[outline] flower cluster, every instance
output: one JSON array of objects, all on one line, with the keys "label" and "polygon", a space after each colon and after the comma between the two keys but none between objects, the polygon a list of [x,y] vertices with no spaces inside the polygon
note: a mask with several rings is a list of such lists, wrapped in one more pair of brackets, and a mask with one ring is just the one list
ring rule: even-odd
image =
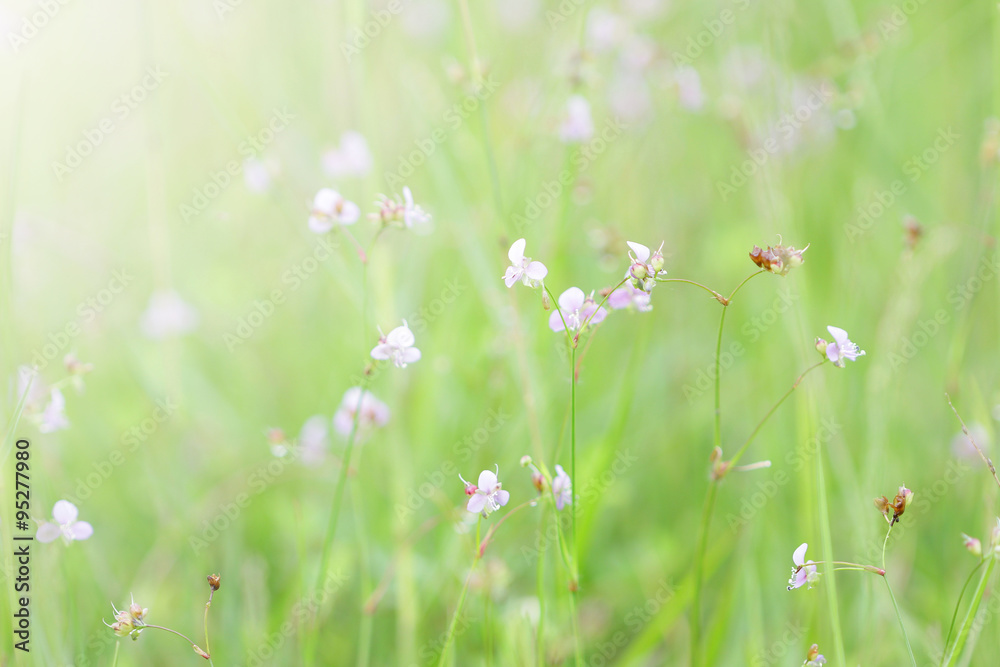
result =
[{"label": "flower cluster", "polygon": [[664,259],[662,252],[663,242],[655,253],[651,253],[650,249],[644,245],[634,242],[626,242],[632,251],[629,255],[631,263],[627,276],[630,280],[630,284],[634,289],[643,291],[647,294],[651,292],[656,283],[656,279],[668,273],[663,269]]},{"label": "flower cluster", "polygon": [[403,200],[396,198],[391,198],[381,194],[375,204],[378,209],[376,213],[370,214],[369,218],[381,222],[384,226],[393,225],[409,229],[417,225],[431,221],[431,216],[415,203],[409,187],[403,187]]},{"label": "flower cluster", "polygon": [[780,244],[773,247],[768,246],[766,251],[755,245],[753,249],[749,254],[751,259],[758,267],[775,274],[783,276],[788,274],[791,269],[801,266],[804,262],[803,253],[808,249],[809,245],[799,250],[791,246],[784,246]]},{"label": "flower cluster", "polygon": [[112,629],[115,634],[120,637],[130,636],[134,640],[138,640],[140,634],[145,627],[145,617],[148,612],[148,608],[143,608],[135,602],[133,597],[128,608],[123,610],[118,610],[112,602],[113,609],[115,613],[115,622],[111,624],[104,623]]},{"label": "flower cluster", "polygon": [[386,404],[374,396],[371,392],[356,386],[348,389],[343,396],[340,406],[333,418],[334,429],[343,437],[348,438],[354,426],[355,417],[357,412],[357,432],[356,436],[359,442],[363,441],[372,430],[387,425],[391,412]]}]

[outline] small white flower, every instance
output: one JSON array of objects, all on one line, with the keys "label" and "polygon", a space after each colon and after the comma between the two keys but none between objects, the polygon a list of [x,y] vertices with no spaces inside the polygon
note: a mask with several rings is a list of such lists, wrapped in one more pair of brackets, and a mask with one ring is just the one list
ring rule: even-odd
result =
[{"label": "small white flower", "polygon": [[93,527],[86,521],[77,521],[78,511],[75,505],[65,500],[60,500],[55,503],[53,510],[53,522],[40,522],[36,537],[40,542],[47,543],[51,542],[61,535],[66,543],[76,540],[87,540],[93,533]]},{"label": "small white flower", "polygon": [[360,216],[360,208],[355,204],[347,200],[336,191],[329,188],[323,188],[315,195],[311,214],[308,221],[310,230],[318,234],[327,233],[336,225],[347,225],[354,224]]},{"label": "small white flower", "polygon": [[523,238],[515,241],[509,249],[508,256],[511,263],[503,277],[505,284],[509,288],[520,279],[526,286],[534,288],[540,286],[547,273],[547,268],[542,262],[534,261],[524,256],[524,251],[527,241]]},{"label": "small white flower", "polygon": [[39,430],[43,433],[49,433],[65,429],[69,427],[69,422],[65,414],[65,400],[63,395],[60,390],[56,388],[52,388],[50,401],[41,414],[40,419]]},{"label": "small white flower", "polygon": [[388,423],[390,412],[386,404],[374,396],[371,392],[366,390],[362,396],[362,388],[356,386],[348,389],[343,396],[340,406],[333,418],[334,429],[345,438],[349,437],[354,425],[355,413],[358,409],[360,400],[360,413],[358,417],[358,428],[356,436],[358,441],[363,441],[371,431],[378,427],[383,427]]},{"label": "small white flower", "polygon": [[347,176],[362,177],[372,169],[372,157],[364,136],[355,131],[348,131],[341,135],[339,148],[327,150],[322,156],[322,167],[327,176],[336,179]]},{"label": "small white flower", "polygon": [[594,129],[589,102],[583,97],[579,95],[572,95],[567,102],[567,115],[559,130],[559,134],[562,141],[568,143],[586,142],[594,135]]},{"label": "small white flower", "polygon": [[159,340],[188,333],[197,328],[199,321],[199,315],[197,310],[181,298],[179,294],[173,290],[156,291],[151,295],[149,303],[141,318],[140,326],[145,336],[154,340]]},{"label": "small white flower", "polygon": [[560,464],[556,464],[555,469],[557,473],[552,482],[552,489],[555,499],[557,510],[562,510],[566,504],[572,504],[572,488],[571,479]]},{"label": "small white flower", "polygon": [[459,476],[466,485],[466,492],[470,497],[467,506],[467,511],[474,514],[481,513],[484,518],[508,503],[509,499],[509,492],[502,489],[502,485],[498,480],[498,466],[496,472],[483,470],[478,479],[478,486],[472,485]]},{"label": "small white flower", "polygon": [[388,335],[381,336],[379,344],[372,349],[371,356],[377,360],[390,360],[399,368],[405,368],[407,364],[417,362],[421,357],[421,351],[414,346],[415,338],[404,319],[403,324],[390,331]]}]

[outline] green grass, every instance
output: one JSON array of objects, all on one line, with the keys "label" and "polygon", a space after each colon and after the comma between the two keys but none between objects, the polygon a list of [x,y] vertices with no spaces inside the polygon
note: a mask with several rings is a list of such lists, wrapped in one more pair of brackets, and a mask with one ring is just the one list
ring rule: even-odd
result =
[{"label": "green grass", "polygon": [[[587,159],[557,138],[568,95],[589,99],[598,133],[615,117],[608,92],[622,80],[616,51],[589,53],[580,79],[571,76],[586,14],[621,5],[585,3],[557,23],[558,3],[548,2],[517,32],[504,25],[495,2],[469,2],[469,24],[491,93],[471,98],[470,49],[459,2],[443,2],[447,21],[431,38],[406,31],[434,3],[403,0],[402,9],[348,63],[340,44],[374,16],[363,2],[241,3],[220,18],[211,3],[67,3],[16,52],[5,37],[0,56],[0,312],[1,430],[31,441],[31,514],[47,519],[56,500],[73,497],[96,532],[87,542],[32,545],[31,654],[11,649],[12,581],[4,577],[0,609],[0,665],[111,665],[116,639],[103,623],[134,594],[155,622],[201,641],[207,574],[223,574],[208,617],[214,665],[246,664],[261,647],[277,643],[268,665],[329,664],[436,664],[476,551],[461,481],[497,464],[511,503],[482,523],[483,533],[536,492],[521,455],[570,470],[569,378],[565,336],[549,331],[539,292],[501,283],[509,244],[523,235],[531,257],[546,262],[551,292],[614,286],[628,266],[626,239],[664,248],[669,277],[693,280],[726,295],[755,269],[747,254],[754,245],[810,245],[801,269],[749,281],[727,310],[720,357],[720,444],[729,459],[801,372],[818,360],[813,341],[832,324],[846,329],[868,355],[840,370],[827,364],[811,373],[754,437],[740,464],[770,459],[771,468],[730,474],[719,485],[706,546],[701,612],[704,665],[799,665],[814,641],[834,664],[899,665],[909,661],[892,603],[876,574],[826,571],[813,590],[785,591],[794,547],[809,542],[809,557],[879,565],[886,526],[871,500],[906,484],[916,497],[889,540],[884,565],[918,664],[938,664],[959,595],[978,561],[962,549],[961,531],[987,541],[998,511],[996,484],[981,461],[954,458],[950,441],[960,432],[944,391],[969,425],[981,424],[995,441],[1000,399],[997,168],[980,160],[987,118],[1000,115],[997,7],[986,3],[919,3],[895,31],[893,3],[673,3],[661,15],[628,20],[657,47],[645,73],[651,107]],[[577,517],[529,506],[502,524],[475,568],[445,665],[574,664],[570,577],[554,528],[557,518],[579,550],[578,620],[585,665],[684,665],[690,660],[697,537],[710,477],[719,303],[694,285],[665,282],[654,289],[651,313],[614,312],[582,347],[575,415]],[[315,585],[346,443],[334,435],[331,456],[314,466],[272,457],[266,431],[279,426],[293,438],[310,415],[333,416],[346,389],[360,381],[378,336],[407,318],[424,358],[405,369],[379,368],[369,387],[392,410],[389,425],[355,447],[327,564],[329,591],[318,605]],[[368,214],[378,193],[400,193],[404,183],[434,219],[430,235],[387,229],[372,250],[365,280],[353,245],[337,233],[327,254],[306,226],[312,197],[320,187],[335,187]],[[62,380],[67,351],[94,365],[83,394],[65,388],[70,429],[46,434],[20,412],[15,372],[70,324],[81,326],[40,371],[46,385]],[[748,156],[746,141],[801,105],[794,87],[832,85],[833,97],[794,133],[797,150],[774,157],[726,197],[718,188]],[[188,222],[180,212],[279,110],[293,116],[260,155],[281,165],[269,192],[255,195],[238,176]],[[960,664],[989,665],[1000,648],[993,579],[975,577],[957,614],[956,634],[978,598],[982,628],[967,635]],[[200,326],[191,335],[158,342],[143,337],[138,323],[153,290],[173,288],[200,311]],[[701,112],[684,109],[671,82],[673,59],[728,9],[734,19],[693,60],[707,99]],[[367,177],[332,180],[323,175],[319,156],[349,129],[366,135],[375,163]],[[117,665],[174,665],[198,660],[180,638],[148,630],[120,647]],[[3,568],[12,566],[13,458],[6,457],[0,477]],[[107,116],[113,131],[61,181],[52,166]],[[758,52],[768,64],[751,89],[733,82],[734,48]],[[168,75],[122,119],[112,105],[158,65]],[[123,439],[166,399],[179,406],[131,448]],[[91,317],[83,314],[118,270],[133,278]],[[912,162],[950,128],[957,137],[922,171]],[[891,204],[862,229],[859,213],[899,182]],[[391,174],[429,139],[434,150],[400,182]],[[243,340],[237,329],[267,299],[274,311]],[[901,220],[909,213],[923,226],[922,237],[908,249]],[[5,36],[40,6],[17,1]],[[367,248],[377,229],[365,219],[350,229]],[[574,189],[547,192],[571,164]],[[542,650],[530,617],[543,596]],[[221,515],[229,525],[211,540],[206,526]],[[101,478],[85,499],[77,489],[92,473]],[[371,615],[362,612],[373,592],[382,594]],[[836,114],[849,129],[820,127]]]}]

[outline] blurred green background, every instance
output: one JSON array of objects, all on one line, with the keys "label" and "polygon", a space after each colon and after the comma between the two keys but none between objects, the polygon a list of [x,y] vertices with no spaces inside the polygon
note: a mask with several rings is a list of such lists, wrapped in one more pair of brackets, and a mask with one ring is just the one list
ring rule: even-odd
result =
[{"label": "blurred green background", "polygon": [[[814,641],[834,664],[900,665],[907,657],[883,583],[862,572],[826,573],[814,590],[785,591],[793,549],[804,541],[817,561],[828,546],[835,558],[877,564],[886,526],[871,501],[905,483],[917,497],[890,541],[885,563],[920,665],[937,663],[958,592],[976,561],[962,548],[961,531],[986,539],[996,517],[998,491],[984,466],[961,446],[944,391],[988,447],[1000,417],[997,213],[999,15],[988,2],[719,2],[472,0],[465,30],[461,4],[442,0],[375,2],[6,2],[0,8],[0,301],[4,432],[18,413],[17,367],[36,363],[45,385],[65,378],[64,354],[94,365],[83,393],[64,388],[69,428],[43,434],[26,413],[12,433],[31,442],[32,516],[47,520],[57,499],[73,499],[95,532],[87,542],[33,544],[31,654],[11,649],[12,581],[5,575],[0,617],[0,665],[111,665],[115,637],[102,623],[133,594],[155,621],[200,639],[208,573],[223,574],[209,617],[215,665],[304,664],[304,638],[320,627],[318,664],[434,665],[474,551],[456,469],[469,480],[496,464],[512,502],[489,523],[536,494],[521,455],[567,466],[568,362],[562,337],[550,331],[537,292],[501,282],[511,241],[527,237],[529,256],[547,263],[550,289],[611,287],[628,267],[626,239],[664,248],[669,276],[696,280],[727,294],[755,268],[746,255],[754,244],[810,245],[802,269],[751,281],[727,310],[721,375],[723,448],[730,456],[801,371],[817,359],[813,340],[831,324],[845,328],[868,355],[842,370],[827,365],[810,376],[768,423],[742,462],[771,459],[771,469],[729,475],[721,488],[710,538],[703,614],[710,665],[799,665]],[[680,665],[689,659],[692,567],[712,448],[713,352],[721,306],[695,287],[673,283],[655,288],[652,313],[614,312],[598,330],[583,360],[577,399],[581,571],[580,620],[588,665]],[[472,582],[453,664],[533,665],[541,571],[546,663],[572,664],[566,575],[540,508],[525,508],[502,524]],[[343,576],[321,606],[310,597],[345,442],[333,432],[323,461],[308,463],[273,456],[267,430],[280,427],[293,439],[310,415],[333,416],[346,389],[357,383],[378,336],[407,318],[423,360],[377,373],[370,388],[391,409],[391,420],[357,451],[330,568]],[[305,225],[316,190],[333,186],[369,214],[378,193],[399,194],[405,184],[434,219],[429,229],[382,233],[368,264],[368,314],[362,315],[362,264],[343,234],[317,237]],[[198,315],[187,333],[152,340],[140,326],[152,293],[173,289]],[[148,631],[121,646],[119,665],[176,665],[198,660],[179,637]],[[373,164],[364,175],[325,175],[321,158],[350,130],[366,137]],[[966,665],[991,665],[1000,649],[1000,618],[990,593]],[[569,97],[576,93],[589,101],[598,142],[567,144],[559,139]],[[11,566],[13,459],[7,456],[0,481],[5,570]],[[350,229],[366,247],[376,228],[364,218]],[[834,656],[834,619],[841,623],[847,656]],[[470,40],[485,74],[486,86],[476,91]],[[380,581],[387,585],[373,614],[361,610]],[[252,155],[257,180],[245,178],[243,160]]]}]

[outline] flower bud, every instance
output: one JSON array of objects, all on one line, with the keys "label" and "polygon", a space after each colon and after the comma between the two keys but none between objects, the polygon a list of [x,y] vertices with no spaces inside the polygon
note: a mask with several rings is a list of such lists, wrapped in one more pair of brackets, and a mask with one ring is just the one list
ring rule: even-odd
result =
[{"label": "flower bud", "polygon": [[196,654],[206,659],[210,659],[210,655],[196,645],[192,645],[192,648]]},{"label": "flower bud", "polygon": [[647,277],[648,273],[646,265],[640,262],[636,262],[631,265],[630,269],[630,273],[632,277],[640,281]]},{"label": "flower bud", "polygon": [[663,270],[665,261],[662,252],[663,242],[660,247],[652,256],[649,262],[649,266],[653,269],[654,273],[658,273]]},{"label": "flower bud", "polygon": [[914,495],[913,492],[904,486],[900,486],[897,498],[897,500],[901,498],[902,500],[902,506],[899,512],[900,515],[904,512],[912,500]]},{"label": "flower bud", "polygon": [[826,350],[829,345],[828,341],[818,336],[815,341],[815,345],[816,349],[822,356],[826,356]]},{"label": "flower bud", "polygon": [[465,493],[467,496],[471,496],[475,494],[478,489],[477,485],[472,484],[468,484],[465,488]]},{"label": "flower bud", "polygon": [[118,621],[109,626],[113,631],[116,636],[123,637],[131,633],[134,627],[130,619],[126,620]]},{"label": "flower bud", "polygon": [[538,472],[532,474],[532,481],[534,486],[539,493],[543,493],[546,489],[546,482],[544,476]]},{"label": "flower bud", "polygon": [[962,533],[965,548],[972,554],[978,558],[982,558],[982,548],[980,540],[972,537],[964,533]]},{"label": "flower bud", "polygon": [[542,290],[542,301],[543,309],[547,311],[551,309],[551,300],[547,290]]},{"label": "flower bud", "polygon": [[521,457],[520,462],[521,467],[526,467],[530,465],[534,461],[530,455],[525,455]]},{"label": "flower bud", "polygon": [[208,575],[207,579],[212,591],[216,591],[220,588],[220,584],[221,576],[218,574]]}]

